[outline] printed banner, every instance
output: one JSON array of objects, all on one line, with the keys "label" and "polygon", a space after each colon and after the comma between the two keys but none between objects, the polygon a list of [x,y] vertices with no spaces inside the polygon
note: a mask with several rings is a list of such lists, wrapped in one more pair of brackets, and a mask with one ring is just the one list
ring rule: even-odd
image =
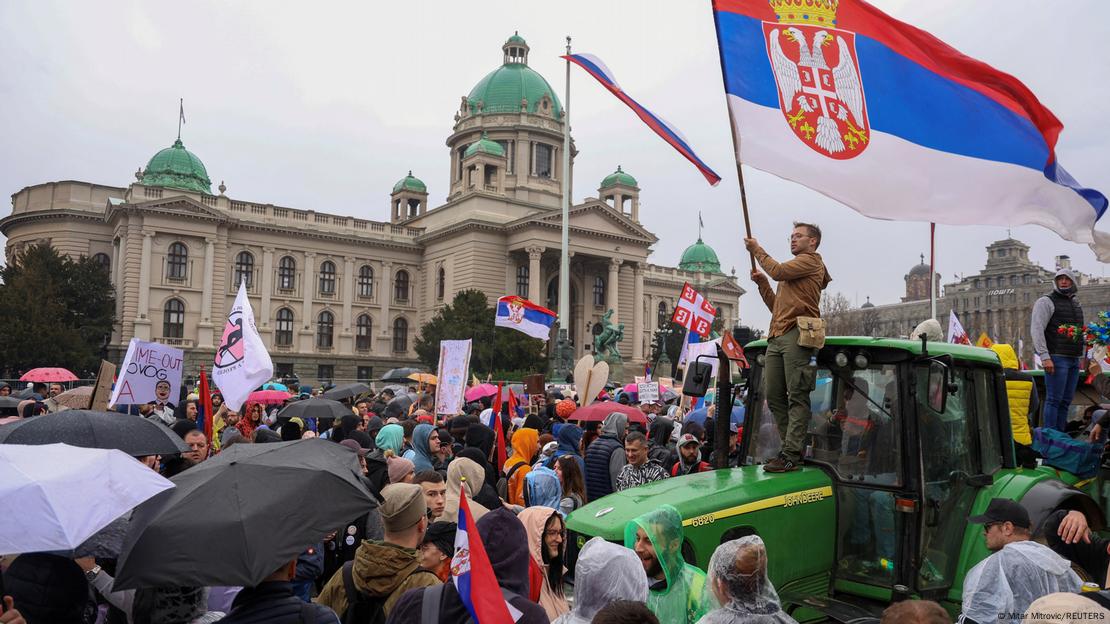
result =
[{"label": "printed banner", "polygon": [[464,396],[467,386],[472,345],[472,340],[441,340],[439,364],[437,374],[439,382],[437,388],[435,409],[437,415],[454,415],[461,414],[464,403]]},{"label": "printed banner", "polygon": [[273,376],[273,363],[256,328],[253,312],[243,283],[241,283],[234,303],[228,315],[224,331],[215,355],[211,378],[219,389],[229,410],[238,412],[250,393]]},{"label": "printed banner", "polygon": [[174,403],[180,395],[183,366],[183,350],[154,342],[147,342],[136,338],[132,338],[121,366],[121,371],[108,405],[114,406],[119,404]]},{"label": "printed banner", "polygon": [[660,396],[659,382],[643,382],[637,384],[637,393],[640,403],[643,404],[653,403],[659,400]]}]

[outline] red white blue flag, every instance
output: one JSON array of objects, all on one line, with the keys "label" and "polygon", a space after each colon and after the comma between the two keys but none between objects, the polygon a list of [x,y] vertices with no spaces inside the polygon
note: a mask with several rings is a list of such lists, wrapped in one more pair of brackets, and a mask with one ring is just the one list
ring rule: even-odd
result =
[{"label": "red white blue flag", "polygon": [[1037,224],[1069,240],[1090,245],[1101,261],[1110,261],[1110,235],[1093,230],[1109,203],[1102,193],[1082,186],[1058,163],[1054,149],[1063,124],[1018,79],[964,55],[928,33],[894,19],[861,0],[714,0],[714,12],[726,93],[740,162],[807,186],[873,218],[956,224],[1002,225]]},{"label": "red white blue flag", "polygon": [[495,326],[512,328],[538,339],[547,340],[550,335],[551,328],[557,317],[556,313],[519,296],[502,296],[497,303],[495,319]]},{"label": "red white blue flag", "polygon": [[451,564],[452,577],[455,588],[476,624],[511,624],[521,617],[521,612],[508,603],[504,598],[479,534],[467,501],[466,488],[462,487],[460,493],[458,524],[454,543],[455,551]]},{"label": "red white blue flag", "polygon": [[589,54],[572,54],[560,57],[579,66],[580,66],[620,100],[633,110],[644,123],[679,152],[683,156],[696,166],[709,183],[715,186],[722,179],[698,157],[685,138],[675,127],[644,107],[624,92],[607,66],[596,56]]}]

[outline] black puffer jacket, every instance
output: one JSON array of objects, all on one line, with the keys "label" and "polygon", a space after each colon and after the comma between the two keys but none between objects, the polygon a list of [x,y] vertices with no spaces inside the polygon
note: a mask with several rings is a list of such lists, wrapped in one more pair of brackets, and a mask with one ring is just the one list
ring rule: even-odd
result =
[{"label": "black puffer jacket", "polygon": [[70,559],[48,554],[30,553],[18,556],[3,575],[3,593],[12,597],[14,606],[30,624],[41,622],[55,624],[83,624],[95,621],[95,603],[91,602],[88,583],[80,567]]},{"label": "black puffer jacket", "polygon": [[287,582],[265,582],[253,588],[245,588],[236,596],[230,613],[220,621],[225,624],[339,624],[339,618],[331,609],[317,604],[303,602],[293,594],[291,584]]}]

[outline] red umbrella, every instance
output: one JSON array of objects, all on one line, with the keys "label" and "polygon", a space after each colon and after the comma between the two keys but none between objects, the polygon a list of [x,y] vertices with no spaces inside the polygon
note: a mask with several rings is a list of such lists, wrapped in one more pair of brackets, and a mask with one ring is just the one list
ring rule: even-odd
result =
[{"label": "red umbrella", "polygon": [[251,402],[260,403],[266,405],[281,405],[293,396],[289,393],[276,390],[261,390],[253,392],[248,395],[247,402]]},{"label": "red umbrella", "polygon": [[19,381],[26,382],[68,382],[77,381],[78,379],[73,373],[64,368],[36,368],[27,372],[21,377]]},{"label": "red umbrella", "polygon": [[628,416],[629,422],[636,422],[647,425],[646,415],[638,409],[613,401],[605,401],[603,402],[595,402],[590,405],[579,408],[572,413],[569,420],[576,420],[584,422],[596,421],[601,423],[610,413],[619,412]]},{"label": "red umbrella", "polygon": [[466,401],[471,402],[487,396],[492,396],[497,393],[498,388],[495,385],[487,383],[482,383],[466,390],[464,396]]}]

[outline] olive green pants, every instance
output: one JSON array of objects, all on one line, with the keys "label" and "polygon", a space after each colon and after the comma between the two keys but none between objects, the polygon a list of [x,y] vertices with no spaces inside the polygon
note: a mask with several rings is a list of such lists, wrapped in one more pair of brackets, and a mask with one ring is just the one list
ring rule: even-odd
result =
[{"label": "olive green pants", "polygon": [[799,331],[796,326],[785,334],[769,339],[766,352],[763,382],[767,403],[775,419],[782,442],[782,452],[785,457],[797,463],[801,461],[806,430],[811,417],[810,406],[810,394],[815,386],[817,368],[809,366],[810,360],[816,353],[816,349],[798,346]]}]

